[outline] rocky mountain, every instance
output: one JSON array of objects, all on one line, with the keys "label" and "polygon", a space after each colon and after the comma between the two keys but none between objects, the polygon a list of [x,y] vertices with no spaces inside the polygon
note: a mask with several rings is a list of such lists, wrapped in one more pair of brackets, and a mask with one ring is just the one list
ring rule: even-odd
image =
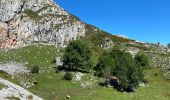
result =
[{"label": "rocky mountain", "polygon": [[32,43],[36,42],[41,43],[49,43],[58,46],[63,46],[69,41],[85,35],[85,24],[82,22],[77,18],[67,12],[58,5],[52,0],[0,0],[0,39],[1,47],[21,46]]},{"label": "rocky mountain", "polygon": [[[45,100],[51,100],[53,99],[58,100],[66,98],[74,98],[74,96],[86,97],[92,97],[92,99],[96,99],[96,97],[100,99],[107,97],[106,91],[101,95],[102,92],[97,93],[98,89],[98,83],[97,83],[99,79],[91,74],[85,73],[74,73],[73,80],[73,84],[70,82],[66,82],[62,77],[67,73],[63,71],[61,73],[55,66],[63,66],[62,57],[65,49],[59,47],[64,47],[71,41],[80,38],[80,41],[85,43],[89,47],[92,52],[91,60],[96,64],[99,62],[98,58],[105,52],[109,52],[113,46],[117,46],[134,56],[140,51],[144,52],[149,55],[150,59],[152,63],[152,67],[158,67],[153,69],[146,76],[157,78],[159,78],[155,76],[162,76],[162,73],[156,71],[155,69],[163,69],[163,77],[170,80],[170,44],[169,48],[164,46],[159,43],[158,44],[148,43],[130,39],[124,35],[120,35],[116,36],[106,32],[94,26],[85,23],[75,16],[66,11],[55,2],[52,0],[0,0],[0,100],[10,98],[12,99],[16,97],[22,100],[40,100],[45,98]],[[157,79],[155,82],[156,86],[154,87],[153,81],[149,82],[149,86],[151,84],[151,93],[158,89],[159,92],[154,94],[160,94],[162,99],[162,95],[170,96],[168,92],[165,94],[161,94],[159,93],[166,93],[165,89],[161,87],[162,91],[159,90],[162,85],[162,77],[161,78],[161,84],[159,87]],[[115,98],[116,94],[111,94],[111,100]],[[146,97],[146,95],[140,95],[140,97]],[[76,94],[80,92],[83,92],[83,94]],[[100,90],[103,89],[99,85]],[[149,89],[147,89],[146,93],[148,93]],[[132,95],[130,95],[130,99],[132,99]],[[133,98],[138,98],[138,95]],[[150,93],[147,95],[152,96]],[[72,87],[71,85],[75,86],[77,87]],[[83,86],[83,89],[79,88]],[[89,90],[85,90],[86,87]],[[26,90],[28,87],[29,91]],[[135,94],[140,94],[138,93],[132,93]]]}]

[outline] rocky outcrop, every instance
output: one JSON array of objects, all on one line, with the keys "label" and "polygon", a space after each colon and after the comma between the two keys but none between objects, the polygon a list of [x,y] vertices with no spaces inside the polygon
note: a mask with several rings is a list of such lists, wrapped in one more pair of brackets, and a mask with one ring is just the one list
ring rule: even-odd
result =
[{"label": "rocky outcrop", "polygon": [[148,54],[148,56],[149,54],[152,59],[153,65],[151,66],[162,68],[166,70],[170,68],[170,54],[168,48],[165,47],[161,45],[151,44],[150,45],[148,48],[149,48]]},{"label": "rocky outcrop", "polygon": [[31,72],[22,64],[20,64],[12,62],[10,63],[4,64],[0,64],[0,70],[4,71],[9,74],[13,76],[15,76],[17,74],[23,74]]},{"label": "rocky outcrop", "polygon": [[19,86],[4,79],[0,78],[0,83],[5,85],[6,87],[1,90],[0,91],[0,99],[3,100],[9,100],[6,98],[11,97],[15,97],[20,99],[21,100],[43,100],[43,99],[35,95],[30,92]]},{"label": "rocky outcrop", "polygon": [[47,43],[52,44],[58,46],[63,46],[69,42],[71,40],[76,39],[80,37],[85,35],[85,24],[83,23],[77,18],[73,16],[64,10],[59,6],[52,1],[54,0],[0,0],[0,39],[1,47],[5,48],[6,47],[19,46],[23,46],[34,42],[43,43]]},{"label": "rocky outcrop", "polygon": [[114,45],[113,41],[109,38],[106,37],[101,41],[100,46],[104,48],[109,48],[114,46]]}]

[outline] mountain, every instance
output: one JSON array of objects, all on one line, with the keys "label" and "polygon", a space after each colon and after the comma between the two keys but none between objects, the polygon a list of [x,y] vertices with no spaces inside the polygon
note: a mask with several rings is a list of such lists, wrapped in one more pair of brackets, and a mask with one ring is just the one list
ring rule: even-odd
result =
[{"label": "mountain", "polygon": [[[88,24],[80,20],[80,19],[66,11],[52,0],[0,0],[0,40],[1,48],[21,47],[29,45],[35,43],[40,43],[53,45],[59,47],[64,47],[70,42],[68,41],[74,40],[80,38],[84,41],[90,44],[93,44],[93,48],[97,46],[104,48],[109,48],[118,45],[122,47],[127,49],[127,51],[134,55],[140,50],[143,50],[149,54],[153,54],[151,56],[153,59],[154,65],[157,66],[167,67],[169,68],[165,62],[168,62],[169,56],[166,61],[165,60],[160,60],[163,54],[165,54],[163,55],[169,54],[169,49],[161,45],[157,44],[146,43],[135,40],[130,39],[122,35],[119,36],[113,35],[102,30],[94,26]],[[162,64],[158,65],[158,61],[160,62],[164,62],[166,64]],[[157,57],[154,56],[157,55]]]},{"label": "mountain", "polygon": [[[8,99],[16,99],[27,100],[25,99],[34,100],[41,100],[42,98],[46,100],[62,100],[66,98],[69,99],[70,97],[76,100],[90,100],[88,99],[96,100],[100,99],[105,100],[111,100],[117,98],[121,98],[117,100],[129,100],[139,98],[143,100],[147,99],[141,97],[147,97],[156,100],[159,95],[159,99],[166,98],[162,100],[169,100],[169,92],[170,86],[167,80],[162,79],[170,79],[170,73],[169,75],[170,67],[170,49],[160,44],[147,43],[131,39],[123,35],[114,35],[110,33],[104,31],[92,25],[85,23],[75,16],[66,11],[52,0],[0,0],[0,72],[0,99]],[[140,51],[146,53],[151,59],[152,64],[152,68],[145,71],[146,84],[145,88],[141,88],[133,93],[122,93],[122,94],[111,88],[106,88],[101,86],[103,81],[104,80],[93,75],[94,73],[89,73],[73,72],[68,74],[74,74],[75,82],[74,80],[70,81],[62,80],[67,71],[60,71],[55,67],[63,64],[60,58],[61,58],[64,53],[65,48],[69,42],[78,39],[83,43],[87,45],[91,52],[91,59],[95,66],[99,61],[99,57],[105,52],[110,52],[112,47],[119,46],[123,50],[129,53],[134,56]],[[147,83],[148,79],[149,80],[150,89]],[[158,96],[154,98],[154,94],[159,94]],[[163,89],[162,86],[166,86]]]},{"label": "mountain", "polygon": [[[83,36],[87,35],[88,32],[92,30],[97,32],[97,30],[100,31],[99,29],[85,23],[80,20],[76,17],[66,11],[58,5],[52,0],[28,0],[30,1],[24,0],[1,0],[0,7],[0,33],[1,31],[0,37],[1,47],[10,47],[17,46],[15,47],[27,45],[33,43],[46,43],[58,46],[64,46],[71,40],[73,40]],[[116,39],[127,40],[129,39],[125,39],[121,38],[112,35],[111,37],[116,37]],[[104,34],[108,34],[105,31]]]},{"label": "mountain", "polygon": [[53,0],[1,0],[0,7],[0,21],[1,39],[2,47],[17,46],[21,46],[35,42],[43,43],[47,43],[59,46],[62,46],[69,41],[85,35],[85,24],[82,22],[77,18],[67,12],[59,6],[60,5],[55,4]]},{"label": "mountain", "polygon": [[[1,48],[21,47],[26,46],[30,44],[37,43],[41,43],[53,45],[59,47],[64,47],[70,42],[68,41],[74,40],[80,38],[84,41],[90,44],[93,44],[94,48],[97,46],[104,48],[109,48],[118,45],[122,47],[127,49],[127,51],[134,55],[140,50],[143,50],[149,54],[151,54],[155,66],[161,66],[163,67],[170,68],[166,65],[169,65],[168,61],[169,57],[167,57],[167,60],[160,60],[161,56],[169,54],[169,49],[161,45],[157,44],[146,43],[135,40],[130,39],[125,37],[124,35],[116,36],[99,29],[96,27],[85,23],[75,16],[66,11],[52,0],[0,0],[0,40]],[[160,64],[161,62],[165,64]],[[156,62],[160,62],[159,64]]]}]

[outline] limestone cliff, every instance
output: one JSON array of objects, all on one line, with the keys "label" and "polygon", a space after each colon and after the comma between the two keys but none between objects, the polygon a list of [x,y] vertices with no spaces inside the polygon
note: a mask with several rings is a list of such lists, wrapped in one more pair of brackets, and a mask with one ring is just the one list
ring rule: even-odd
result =
[{"label": "limestone cliff", "polygon": [[36,42],[41,43],[47,43],[52,44],[58,46],[63,46],[69,42],[69,41],[85,35],[85,24],[78,19],[67,12],[58,5],[52,0],[0,0],[0,41],[1,47],[6,48],[4,47],[19,46],[23,46],[32,43]]}]

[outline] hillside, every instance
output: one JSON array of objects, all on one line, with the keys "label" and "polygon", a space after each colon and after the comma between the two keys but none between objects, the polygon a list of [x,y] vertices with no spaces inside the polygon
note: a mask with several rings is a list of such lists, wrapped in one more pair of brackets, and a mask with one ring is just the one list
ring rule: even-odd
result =
[{"label": "hillside", "polygon": [[[112,99],[119,100],[170,100],[170,95],[169,91],[170,87],[169,82],[170,77],[169,70],[170,50],[160,44],[156,44],[140,42],[136,40],[114,35],[104,31],[92,25],[85,23],[75,16],[66,11],[52,0],[0,0],[0,73],[0,99],[31,100],[43,99],[48,100],[63,100],[67,99],[76,100],[108,100]],[[138,52],[142,51],[148,55],[151,61],[151,68],[144,71],[144,78],[148,81],[146,85],[135,90],[134,93],[119,92],[112,88],[107,88],[100,85],[105,79],[95,76],[93,71],[89,73],[75,72],[71,72],[75,78],[70,81],[64,80],[63,78],[67,72],[57,70],[58,66],[62,65],[62,58],[65,52],[67,45],[74,40],[78,40],[83,43],[86,44],[92,53],[91,59],[95,66],[99,62],[99,58],[103,52],[110,52],[113,47],[119,47],[126,52],[128,52],[134,57]]]}]

